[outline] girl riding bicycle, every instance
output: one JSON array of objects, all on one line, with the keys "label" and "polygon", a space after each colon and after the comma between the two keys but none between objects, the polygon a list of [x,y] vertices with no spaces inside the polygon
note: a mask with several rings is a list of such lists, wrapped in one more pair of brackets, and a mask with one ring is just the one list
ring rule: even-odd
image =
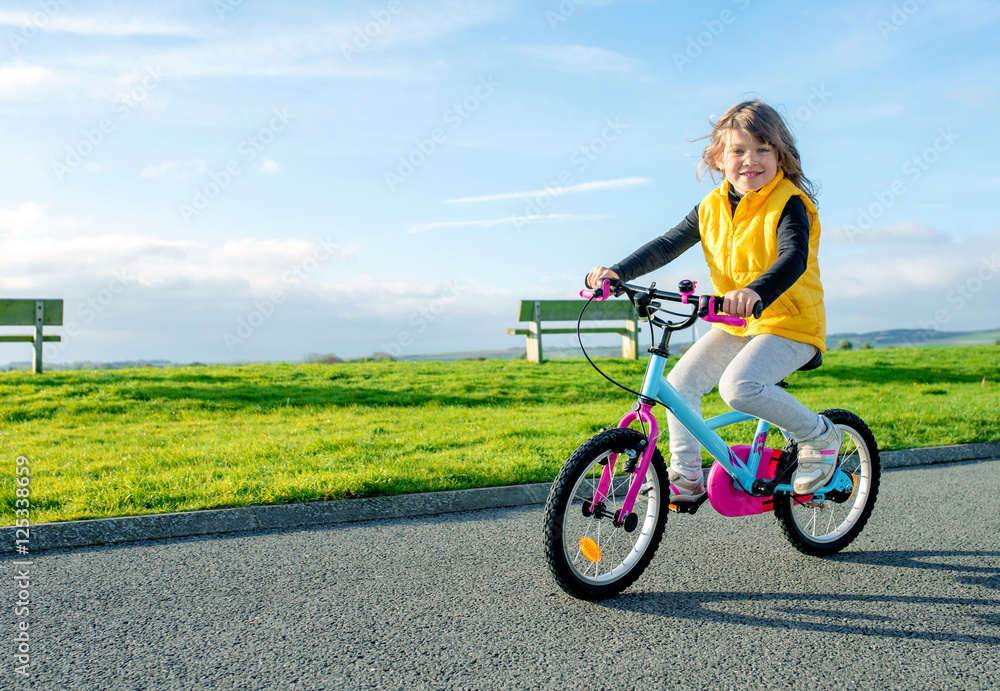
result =
[{"label": "girl riding bicycle", "polygon": [[[825,312],[817,258],[820,230],[812,183],[803,175],[794,139],[778,112],[756,99],[734,105],[716,123],[698,169],[722,173],[725,179],[678,225],[611,267],[595,266],[588,275],[587,284],[596,289],[605,277],[627,281],[660,268],[700,241],[716,293],[724,296],[723,312],[733,316],[750,318],[758,301],[765,307],[761,318],[739,327],[717,324],[685,353],[666,378],[700,416],[700,399],[717,385],[724,401],[734,409],[777,425],[798,445],[798,466],[793,477],[794,490],[804,495],[823,487],[834,473],[843,434],[826,418],[811,411],[775,384],[825,351]],[[705,493],[700,443],[672,414],[668,414],[671,459],[669,473],[671,496],[675,502],[697,502]]]}]

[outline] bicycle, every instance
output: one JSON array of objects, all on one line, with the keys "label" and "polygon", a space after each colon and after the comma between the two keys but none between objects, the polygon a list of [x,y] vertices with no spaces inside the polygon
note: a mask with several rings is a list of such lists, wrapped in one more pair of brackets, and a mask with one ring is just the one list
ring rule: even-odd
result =
[{"label": "bicycle", "polygon": [[[677,294],[605,278],[600,289],[580,291],[581,297],[589,297],[578,322],[577,333],[589,302],[625,294],[635,306],[640,319],[662,329],[659,343],[649,349],[650,357],[639,392],[612,380],[597,367],[584,350],[585,357],[603,377],[639,398],[614,427],[606,428],[579,446],[566,462],[553,483],[545,505],[544,550],[550,571],[561,588],[574,597],[594,601],[613,597],[634,583],[651,561],[664,534],[668,512],[694,514],[706,500],[724,516],[754,515],[772,511],[786,538],[797,550],[812,556],[829,556],[847,547],[863,529],[874,507],[880,479],[879,451],[871,431],[858,415],[838,408],[820,412],[844,433],[836,470],[827,485],[808,495],[796,495],[790,480],[796,466],[796,444],[786,436],[783,450],[764,447],[771,424],[734,410],[705,420],[695,414],[664,376],[671,334],[693,326],[698,319],[744,326],[745,320],[721,314],[722,297],[694,294],[696,283],[681,280]],[[666,463],[657,446],[660,430],[651,409],[659,402],[694,435],[715,460],[706,478],[707,493],[696,503],[671,503]],[[751,444],[728,446],[715,430],[740,422],[758,420]],[[663,301],[691,307],[690,315],[664,310]],[[799,370],[816,369],[823,360],[820,352]],[[660,311],[683,319],[675,322],[658,317]],[[760,318],[761,303],[755,305],[754,316]],[[642,431],[630,427],[638,420]]]}]

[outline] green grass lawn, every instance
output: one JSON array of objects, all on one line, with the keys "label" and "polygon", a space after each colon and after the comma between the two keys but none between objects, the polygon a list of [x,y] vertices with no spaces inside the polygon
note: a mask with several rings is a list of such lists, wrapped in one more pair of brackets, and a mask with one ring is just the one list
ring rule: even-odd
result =
[{"label": "green grass lawn", "polygon": [[[31,460],[31,523],[102,517],[549,481],[576,446],[627,411],[632,397],[605,382],[582,360],[548,361],[540,367],[523,361],[488,361],[158,368],[32,373],[12,372],[0,374],[0,504],[4,525],[14,523],[15,457],[23,454]],[[1000,440],[1000,347],[981,346],[831,352],[820,370],[791,376],[791,392],[814,410],[841,406],[859,414],[870,424],[882,449]],[[645,363],[603,359],[600,366],[616,379],[637,388]],[[705,398],[706,416],[726,410],[716,393]],[[745,425],[726,440],[748,440],[749,428]]]}]

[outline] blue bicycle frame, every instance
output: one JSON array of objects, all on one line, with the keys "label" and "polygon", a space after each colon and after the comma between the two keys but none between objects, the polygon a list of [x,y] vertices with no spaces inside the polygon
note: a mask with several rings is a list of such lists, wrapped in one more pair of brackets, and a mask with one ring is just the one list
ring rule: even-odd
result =
[{"label": "blue bicycle frame", "polygon": [[[651,352],[650,359],[642,385],[640,401],[619,423],[618,427],[629,427],[637,418],[649,427],[649,435],[633,481],[623,503],[619,520],[630,514],[645,478],[659,435],[659,427],[652,411],[655,402],[659,402],[682,423],[723,467],[733,479],[736,485],[749,495],[756,480],[770,423],[740,412],[732,411],[704,420],[697,415],[664,376],[667,357]],[[758,420],[748,460],[744,463],[721,438],[715,430],[735,423]],[[838,469],[827,486],[810,495],[814,501],[824,501],[826,491],[844,490],[852,487],[852,480],[848,475]],[[617,455],[612,455],[604,469],[594,499],[595,504],[604,501],[613,476]],[[793,485],[777,484],[773,492],[793,492]]]},{"label": "blue bicycle frame", "polygon": [[[668,358],[652,353],[640,392],[644,398],[658,401],[683,424],[736,481],[738,485],[748,491],[756,478],[764,444],[771,424],[759,419],[747,464],[741,461],[714,430],[740,422],[756,420],[752,416],[734,410],[705,420],[697,415],[663,375]],[[792,485],[778,485],[777,491],[792,491]]]}]

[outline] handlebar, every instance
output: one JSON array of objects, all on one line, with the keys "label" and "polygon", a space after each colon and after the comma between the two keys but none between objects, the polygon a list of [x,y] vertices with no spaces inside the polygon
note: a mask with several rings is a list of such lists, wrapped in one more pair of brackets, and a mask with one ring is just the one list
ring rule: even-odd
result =
[{"label": "handlebar", "polygon": [[[645,308],[651,299],[659,299],[686,304],[698,305],[692,317],[696,316],[706,321],[740,327],[746,327],[746,320],[728,315],[722,314],[724,297],[705,295],[695,295],[696,282],[686,280],[679,282],[678,293],[656,290],[655,283],[647,287],[629,284],[618,279],[604,278],[600,289],[587,289],[579,292],[582,298],[600,301],[608,299],[612,294],[616,297],[624,292],[634,304],[637,295],[645,295]],[[754,305],[753,316],[759,319],[763,310],[763,303],[759,301]],[[641,317],[647,316],[640,312]]]}]

